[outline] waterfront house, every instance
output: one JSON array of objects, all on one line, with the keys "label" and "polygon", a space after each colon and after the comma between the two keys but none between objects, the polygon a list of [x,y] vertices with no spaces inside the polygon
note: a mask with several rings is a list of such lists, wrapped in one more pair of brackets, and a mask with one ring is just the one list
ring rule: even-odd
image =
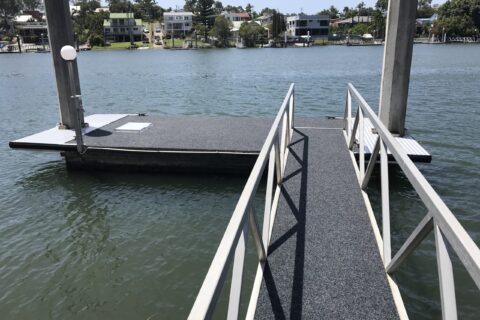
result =
[{"label": "waterfront house", "polygon": [[163,12],[164,21],[162,24],[163,33],[166,35],[171,35],[172,33],[175,35],[182,35],[184,36],[191,31],[193,24],[193,12]]},{"label": "waterfront house", "polygon": [[250,21],[251,19],[250,15],[246,12],[238,12],[240,13],[233,12],[229,12],[225,11],[221,13],[221,16],[225,17],[228,20],[234,22],[243,22]]},{"label": "waterfront house", "polygon": [[330,19],[328,15],[311,15],[300,14],[288,17],[287,18],[287,35],[292,36],[305,36],[309,34],[313,39],[324,38],[328,38],[329,33],[329,29]]},{"label": "waterfront house", "polygon": [[374,21],[372,16],[356,16],[351,18],[343,19],[337,19],[336,21],[332,21],[332,26],[335,27],[350,27],[356,24],[362,23],[365,24],[369,24]]},{"label": "waterfront house", "polygon": [[130,34],[132,35],[133,41],[142,41],[143,33],[143,24],[141,19],[135,19],[133,13],[110,13],[109,19],[105,19],[103,24],[104,30],[104,37],[106,42],[125,42],[130,41]]},{"label": "waterfront house", "polygon": [[422,26],[430,24],[430,25],[434,23],[438,18],[438,14],[436,13],[434,13],[431,17],[427,18],[420,18],[416,19],[416,21],[417,25],[421,25]]},{"label": "waterfront house", "polygon": [[21,38],[23,43],[32,43],[36,44],[41,42],[42,36],[43,35],[45,42],[47,33],[47,25],[45,20],[39,19],[35,19],[33,15],[29,14],[23,14],[15,17],[13,21],[15,30],[19,34]]},{"label": "waterfront house", "polygon": [[261,26],[265,27],[271,25],[273,22],[273,15],[271,14],[265,14],[255,19],[255,21],[261,25]]}]

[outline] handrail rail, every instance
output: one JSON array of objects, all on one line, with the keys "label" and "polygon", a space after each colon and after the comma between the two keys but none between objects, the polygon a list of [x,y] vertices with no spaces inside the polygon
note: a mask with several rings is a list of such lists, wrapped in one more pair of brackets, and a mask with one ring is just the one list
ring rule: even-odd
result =
[{"label": "handrail rail", "polygon": [[[380,156],[382,212],[382,222],[383,256],[386,272],[393,273],[414,250],[428,234],[433,229],[435,234],[437,253],[437,262],[439,273],[443,319],[456,319],[455,289],[451,262],[444,241],[444,237],[448,241],[479,289],[480,289],[480,250],[447,206],[408,156],[404,150],[352,84],[348,84],[345,108],[345,128],[347,141],[353,141],[358,133],[359,157],[359,182],[363,190],[366,188],[379,154]],[[391,153],[398,164],[428,210],[427,214],[398,251],[391,259],[389,198],[388,181],[388,161],[387,150]],[[369,119],[378,134],[377,141],[365,171],[364,139],[365,129],[363,124],[365,116]],[[352,128],[352,96],[358,104],[358,110]],[[348,147],[352,151],[352,142]]]},{"label": "handrail rail", "polygon": [[[260,263],[266,260],[268,245],[271,234],[271,225],[275,212],[274,199],[272,202],[272,187],[274,174],[276,178],[276,193],[279,193],[279,189],[282,179],[288,154],[288,146],[293,133],[294,97],[294,84],[291,84],[287,94],[269,132],[245,186],[238,201],[225,232],[221,241],[189,315],[188,319],[209,319],[212,315],[227,275],[229,266],[233,263],[232,281],[228,312],[228,319],[238,319],[246,240],[248,229],[250,229],[254,238]],[[255,195],[268,162],[269,162],[268,171],[263,233],[260,235],[251,201]],[[281,123],[282,127],[281,137],[279,131]]]}]

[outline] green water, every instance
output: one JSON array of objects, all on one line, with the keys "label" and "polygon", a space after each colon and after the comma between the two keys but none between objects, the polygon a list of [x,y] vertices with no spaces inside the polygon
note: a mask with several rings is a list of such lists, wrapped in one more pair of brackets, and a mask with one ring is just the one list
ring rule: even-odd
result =
[{"label": "green water", "polygon": [[[244,177],[123,174],[68,172],[58,154],[17,151],[8,149],[8,141],[51,127],[58,121],[57,99],[51,59],[49,54],[0,55],[0,102],[2,125],[0,134],[0,319],[184,319],[189,312],[245,181]],[[277,112],[290,82],[296,82],[297,114],[305,116],[342,115],[346,84],[351,81],[375,109],[378,103],[382,53],[382,47],[318,47],[293,49],[167,51],[81,52],[79,62],[83,99],[87,114],[146,112],[154,114],[257,116],[272,116]],[[480,46],[457,45],[447,46],[415,45],[407,122],[409,130],[433,156],[433,163],[419,167],[476,242],[480,244],[480,175],[478,168],[480,161],[479,123],[480,119]],[[433,238],[429,237],[397,273],[398,279],[411,319],[439,319],[439,291]],[[398,248],[426,212],[402,174],[392,174],[392,230],[394,248]],[[476,319],[480,311],[480,294],[454,255],[455,278],[458,308],[462,319]],[[374,180],[370,190],[377,209],[378,192]],[[220,305],[218,319],[223,317],[224,305]]]}]

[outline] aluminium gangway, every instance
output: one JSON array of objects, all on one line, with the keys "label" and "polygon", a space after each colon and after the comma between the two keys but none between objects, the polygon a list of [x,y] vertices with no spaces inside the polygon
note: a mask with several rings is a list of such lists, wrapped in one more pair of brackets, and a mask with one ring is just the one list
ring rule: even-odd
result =
[{"label": "aluminium gangway", "polygon": [[[451,261],[446,246],[447,241],[476,284],[480,289],[480,250],[414,164],[397,138],[393,137],[370,107],[352,85],[348,86],[344,118],[319,120],[315,126],[302,126],[301,120],[294,122],[295,98],[292,84],[268,135],[235,209],[189,315],[189,319],[208,319],[212,317],[230,268],[232,276],[229,295],[227,319],[237,319],[246,314],[245,319],[404,319],[408,318],[398,287],[390,276],[432,230],[435,237],[443,319],[457,319],[454,281]],[[413,186],[428,211],[399,250],[392,255],[390,241],[390,217],[388,164],[393,158]],[[258,256],[258,263],[250,297],[243,311],[241,301],[246,248],[248,233],[252,234]],[[365,190],[377,162],[381,172],[381,228],[378,226]],[[263,223],[260,229],[253,201],[265,170],[267,178]],[[376,140],[367,164],[365,155],[365,137],[371,126],[375,129]],[[359,104],[355,117],[351,116],[353,103]],[[358,164],[354,156],[354,148],[358,154]]]}]

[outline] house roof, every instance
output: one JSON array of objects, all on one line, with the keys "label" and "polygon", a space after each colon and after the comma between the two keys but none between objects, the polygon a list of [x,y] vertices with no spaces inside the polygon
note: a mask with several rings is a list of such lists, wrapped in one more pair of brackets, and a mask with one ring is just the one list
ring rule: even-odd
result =
[{"label": "house roof", "polygon": [[[112,23],[112,20],[110,19],[105,19],[103,23],[103,26],[106,27],[110,27]],[[143,22],[142,19],[135,19],[135,26],[143,26]],[[123,26],[117,26],[120,27],[124,27],[129,25],[125,25]]]},{"label": "house roof", "polygon": [[235,13],[236,16],[243,18],[250,18],[250,15],[246,12],[241,12],[239,13]]},{"label": "house roof", "polygon": [[172,11],[170,12],[164,12],[163,15],[166,16],[191,16],[189,15],[193,16],[193,13],[192,12],[188,12],[184,11],[186,12],[180,11],[182,12],[176,12]]},{"label": "house roof", "polygon": [[109,15],[109,19],[124,19],[133,18],[134,16],[134,14],[130,12],[131,13],[110,13]]},{"label": "house roof", "polygon": [[287,21],[300,20],[328,20],[331,18],[327,15],[309,15],[301,13],[299,14],[287,17]]}]

